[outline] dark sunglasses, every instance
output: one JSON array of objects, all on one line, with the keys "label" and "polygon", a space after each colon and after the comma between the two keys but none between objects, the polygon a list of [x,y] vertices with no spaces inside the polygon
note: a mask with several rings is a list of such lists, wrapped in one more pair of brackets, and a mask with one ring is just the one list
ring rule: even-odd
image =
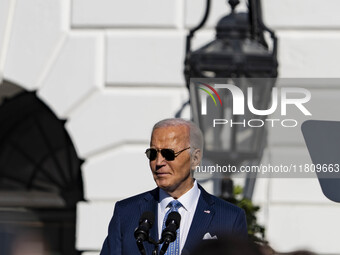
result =
[{"label": "dark sunglasses", "polygon": [[180,151],[176,152],[173,151],[175,150],[169,149],[162,149],[148,148],[145,152],[146,155],[149,160],[152,161],[156,159],[157,157],[157,153],[160,152],[162,156],[163,156],[165,160],[169,161],[173,161],[180,153],[188,149],[190,149],[190,147],[188,147]]}]

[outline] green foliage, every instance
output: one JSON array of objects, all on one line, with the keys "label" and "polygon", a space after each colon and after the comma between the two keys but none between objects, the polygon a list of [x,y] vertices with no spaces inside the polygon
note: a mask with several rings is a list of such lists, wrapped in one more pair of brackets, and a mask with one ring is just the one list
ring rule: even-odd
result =
[{"label": "green foliage", "polygon": [[253,242],[268,243],[265,239],[265,228],[257,223],[257,219],[256,214],[260,209],[260,207],[253,204],[251,200],[242,197],[242,193],[243,191],[242,187],[238,186],[235,186],[233,190],[233,196],[230,198],[226,199],[227,201],[232,203],[243,209],[245,211],[248,229],[248,233],[249,239],[255,241]]}]

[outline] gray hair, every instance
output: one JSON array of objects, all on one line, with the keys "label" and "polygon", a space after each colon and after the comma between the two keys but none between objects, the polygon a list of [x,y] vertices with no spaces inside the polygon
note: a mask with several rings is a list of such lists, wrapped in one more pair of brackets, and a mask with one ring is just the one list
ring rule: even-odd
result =
[{"label": "gray hair", "polygon": [[153,126],[152,132],[156,129],[158,128],[174,126],[187,126],[189,129],[190,135],[190,139],[189,144],[190,142],[191,152],[192,152],[196,149],[200,149],[200,150],[203,156],[203,135],[199,127],[194,122],[180,118],[168,118],[170,119],[165,119],[158,122]]}]

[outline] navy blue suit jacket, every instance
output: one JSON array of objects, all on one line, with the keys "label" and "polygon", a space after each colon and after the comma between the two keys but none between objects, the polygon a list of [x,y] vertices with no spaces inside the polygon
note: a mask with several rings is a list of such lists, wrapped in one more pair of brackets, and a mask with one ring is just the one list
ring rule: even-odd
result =
[{"label": "navy blue suit jacket", "polygon": [[[159,188],[143,193],[116,203],[113,216],[109,225],[108,235],[104,242],[100,255],[136,255],[140,254],[134,236],[134,231],[139,223],[139,219],[143,212],[148,211],[154,212],[155,216],[155,223],[150,231],[150,235],[154,240],[158,240],[157,213],[159,198]],[[201,192],[191,226],[181,254],[189,254],[198,243],[202,241],[204,235],[209,232],[211,236],[231,235],[247,239],[247,230],[245,214],[243,210],[236,206],[214,196],[209,194],[199,185]],[[151,254],[154,246],[144,242],[146,254]]]}]

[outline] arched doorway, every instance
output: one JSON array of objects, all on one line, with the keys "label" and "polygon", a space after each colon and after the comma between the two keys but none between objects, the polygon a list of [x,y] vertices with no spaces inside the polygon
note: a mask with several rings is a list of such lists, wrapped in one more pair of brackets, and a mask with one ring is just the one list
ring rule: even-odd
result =
[{"label": "arched doorway", "polygon": [[[75,233],[76,203],[83,199],[83,187],[80,167],[83,161],[78,158],[71,140],[64,127],[65,121],[59,120],[49,108],[32,92],[23,91],[13,84],[6,83],[0,90],[0,220],[0,254],[22,254],[20,250],[34,249],[35,254],[79,254],[75,249]],[[7,94],[7,99],[1,98],[2,94]],[[3,88],[8,89],[1,94]],[[6,93],[10,90],[14,93]]]}]

